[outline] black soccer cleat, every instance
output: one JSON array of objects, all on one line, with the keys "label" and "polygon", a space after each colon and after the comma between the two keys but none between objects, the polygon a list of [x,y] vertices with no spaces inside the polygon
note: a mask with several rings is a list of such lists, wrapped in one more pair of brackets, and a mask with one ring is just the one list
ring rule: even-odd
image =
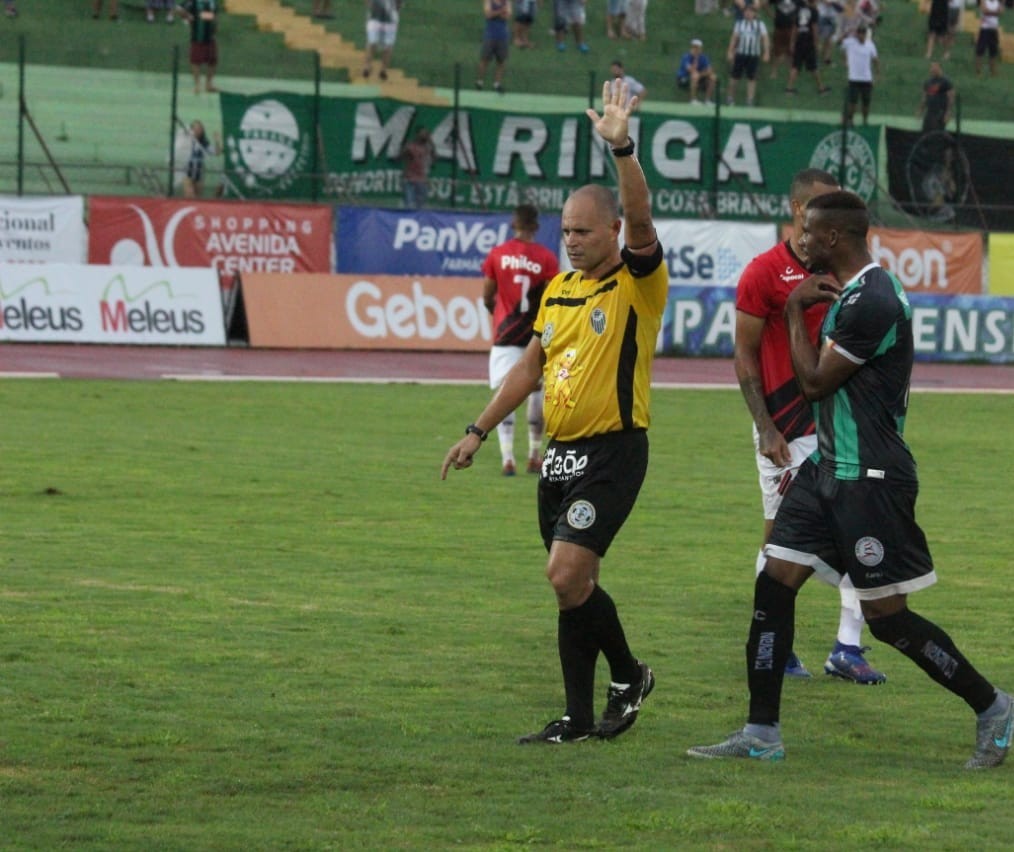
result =
[{"label": "black soccer cleat", "polygon": [[603,739],[611,739],[628,730],[635,722],[643,702],[653,689],[655,684],[655,679],[652,671],[645,663],[638,661],[641,674],[640,682],[622,689],[610,684],[607,695],[607,705],[602,717],[596,728],[596,735]]},{"label": "black soccer cleat", "polygon": [[552,721],[541,731],[522,736],[517,739],[518,744],[530,744],[534,743],[559,744],[583,741],[588,739],[596,732],[592,729],[585,730],[576,726],[568,716],[564,716],[560,719]]}]

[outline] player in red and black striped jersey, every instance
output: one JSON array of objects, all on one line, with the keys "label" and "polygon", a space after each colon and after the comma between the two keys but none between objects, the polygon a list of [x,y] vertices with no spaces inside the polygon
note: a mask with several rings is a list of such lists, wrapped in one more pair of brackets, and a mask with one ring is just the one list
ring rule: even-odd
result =
[{"label": "player in red and black striped jersey", "polygon": [[[493,317],[493,345],[490,352],[489,369],[490,387],[496,390],[531,341],[533,325],[546,283],[558,273],[559,265],[557,254],[535,241],[539,226],[537,207],[523,203],[514,209],[513,220],[514,238],[492,249],[485,260],[482,269],[484,279],[483,300]],[[541,387],[528,395],[527,414],[529,444],[527,469],[528,473],[539,473],[542,460],[541,448],[543,433],[543,393]],[[515,415],[512,411],[497,427],[504,475],[515,475],[514,434]]]},{"label": "player in red and black striped jersey", "polygon": [[[837,180],[828,172],[808,168],[796,174],[790,187],[789,198],[793,214],[793,230],[790,238],[755,258],[745,269],[737,286],[735,366],[743,395],[754,421],[754,438],[764,514],[764,543],[768,540],[778,507],[788,486],[802,463],[817,447],[812,407],[803,397],[792,367],[786,324],[783,313],[788,296],[797,285],[810,274],[799,243],[806,204],[812,197],[838,190]],[[840,586],[841,606],[837,640],[825,663],[825,673],[861,684],[881,684],[886,678],[864,661],[861,640],[863,621],[858,601],[847,577]],[[816,341],[827,307],[819,303],[805,313],[805,322],[811,338]],[[786,675],[809,678],[809,673],[795,654],[790,654]],[[759,553],[755,572],[763,570],[764,555]]]}]

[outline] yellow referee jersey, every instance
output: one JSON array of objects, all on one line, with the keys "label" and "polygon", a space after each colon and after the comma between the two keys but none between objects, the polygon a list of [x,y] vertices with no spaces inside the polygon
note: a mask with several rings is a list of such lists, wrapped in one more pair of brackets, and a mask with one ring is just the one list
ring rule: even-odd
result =
[{"label": "yellow referee jersey", "polygon": [[[668,293],[668,272],[660,249],[653,257],[639,257],[623,252],[624,263],[600,280],[585,278],[579,270],[558,274],[546,287],[533,331],[539,336],[546,359],[544,373],[546,431],[555,440],[570,441],[609,432],[648,427],[651,367]],[[637,278],[628,264],[633,261]]]}]

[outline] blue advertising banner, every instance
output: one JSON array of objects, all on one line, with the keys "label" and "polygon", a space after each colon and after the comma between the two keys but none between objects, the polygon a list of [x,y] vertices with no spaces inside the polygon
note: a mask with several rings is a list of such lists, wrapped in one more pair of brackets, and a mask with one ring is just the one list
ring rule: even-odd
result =
[{"label": "blue advertising banner", "polygon": [[[971,362],[1014,363],[1014,299],[967,295],[943,296],[909,293],[908,297],[913,309],[913,330],[916,360],[931,362]],[[669,355],[684,355],[710,357],[731,357],[733,353],[735,322],[735,287],[714,287],[671,286],[659,341],[659,352]]]},{"label": "blue advertising banner", "polygon": [[[338,273],[481,277],[482,264],[490,250],[513,237],[511,213],[487,214],[423,210],[393,210],[378,208],[339,207],[335,215],[337,269]],[[542,213],[537,240],[556,253],[560,244],[561,229],[559,216]]]}]

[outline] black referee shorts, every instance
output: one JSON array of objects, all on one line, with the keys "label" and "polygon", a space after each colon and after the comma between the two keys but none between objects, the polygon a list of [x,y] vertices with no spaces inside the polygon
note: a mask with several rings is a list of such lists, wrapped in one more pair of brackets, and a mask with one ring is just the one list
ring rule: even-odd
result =
[{"label": "black referee shorts", "polygon": [[648,455],[648,438],[645,430],[630,430],[605,434],[572,442],[551,441],[547,447],[538,490],[538,509],[540,530],[547,552],[555,539],[582,545],[603,557],[633,507],[646,474]]}]

